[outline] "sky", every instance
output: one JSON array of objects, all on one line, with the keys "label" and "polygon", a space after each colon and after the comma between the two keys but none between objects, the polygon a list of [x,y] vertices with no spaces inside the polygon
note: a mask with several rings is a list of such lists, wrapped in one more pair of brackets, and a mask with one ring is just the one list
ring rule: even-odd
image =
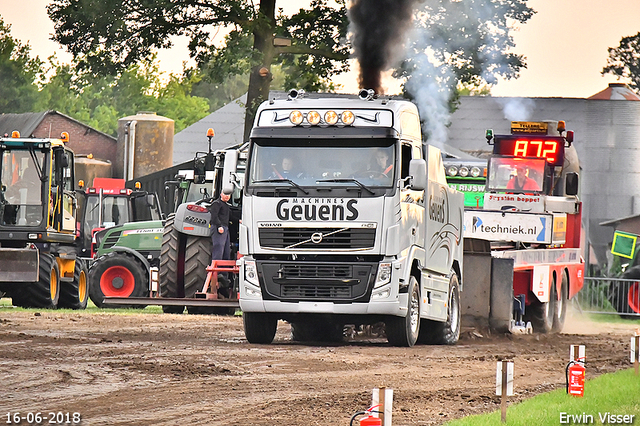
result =
[{"label": "sky", "polygon": [[[515,43],[514,52],[525,56],[528,67],[522,71],[518,79],[500,82],[490,90],[493,96],[552,97],[585,98],[605,89],[609,83],[618,81],[614,75],[601,76],[601,72],[606,63],[608,48],[618,46],[622,37],[634,35],[640,32],[640,0],[598,0],[594,1],[576,0],[529,0],[528,5],[539,12],[525,24],[520,25],[513,34]],[[6,23],[11,24],[11,36],[32,47],[32,55],[45,59],[55,52],[61,62],[69,62],[71,57],[64,49],[49,39],[54,30],[45,9],[50,0],[0,0],[0,14]],[[188,61],[187,39],[175,39],[175,45],[171,50],[159,52],[160,71],[180,73],[183,61]],[[343,85],[343,91],[355,93],[357,89],[356,75],[352,72],[335,78],[336,83]],[[295,0],[279,0],[278,7],[283,6],[286,13],[295,12],[302,2]],[[398,82],[387,81],[388,94],[399,91]]]}]

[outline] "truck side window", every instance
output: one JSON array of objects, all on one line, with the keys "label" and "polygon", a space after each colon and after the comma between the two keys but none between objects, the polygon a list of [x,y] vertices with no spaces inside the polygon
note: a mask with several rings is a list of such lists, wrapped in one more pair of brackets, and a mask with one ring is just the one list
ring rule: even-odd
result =
[{"label": "truck side window", "polygon": [[412,149],[411,145],[402,143],[401,148],[401,178],[404,179],[409,176],[409,165],[412,158]]}]

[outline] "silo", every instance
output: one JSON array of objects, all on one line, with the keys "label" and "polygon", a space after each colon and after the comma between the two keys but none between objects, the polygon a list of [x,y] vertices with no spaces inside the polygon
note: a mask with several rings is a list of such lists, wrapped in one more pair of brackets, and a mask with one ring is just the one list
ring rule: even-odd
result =
[{"label": "silo", "polygon": [[112,163],[107,160],[96,159],[90,154],[88,155],[76,155],[74,163],[75,167],[75,183],[77,184],[80,180],[84,181],[85,187],[91,187],[95,177],[112,178]]},{"label": "silo", "polygon": [[173,148],[174,120],[147,112],[141,112],[135,115],[122,118],[118,121],[118,138],[116,160],[114,167],[114,177],[119,177],[128,180],[147,175],[172,166],[173,162]]}]

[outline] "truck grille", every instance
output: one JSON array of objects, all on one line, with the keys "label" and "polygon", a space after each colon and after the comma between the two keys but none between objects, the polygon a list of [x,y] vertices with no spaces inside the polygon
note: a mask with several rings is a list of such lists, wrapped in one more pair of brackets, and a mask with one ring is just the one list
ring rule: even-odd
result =
[{"label": "truck grille", "polygon": [[260,228],[259,233],[260,247],[282,249],[360,249],[373,248],[375,241],[375,229],[363,228]]},{"label": "truck grille", "polygon": [[343,278],[350,277],[352,274],[350,266],[333,265],[317,265],[309,264],[311,265],[300,264],[298,265],[283,265],[282,270],[282,274],[284,278]]},{"label": "truck grille", "polygon": [[367,262],[348,263],[343,262],[267,261],[257,261],[260,279],[264,289],[264,297],[269,300],[301,301],[306,300],[343,302],[367,300],[367,295],[374,282],[377,271],[377,263]]},{"label": "truck grille", "polygon": [[281,289],[281,296],[284,298],[315,299],[348,299],[352,297],[352,286],[334,286],[328,287],[310,286],[283,285]]}]

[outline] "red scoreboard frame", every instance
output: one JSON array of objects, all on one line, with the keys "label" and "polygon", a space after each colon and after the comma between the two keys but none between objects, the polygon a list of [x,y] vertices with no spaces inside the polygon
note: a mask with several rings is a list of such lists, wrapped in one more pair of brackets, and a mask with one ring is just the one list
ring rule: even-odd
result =
[{"label": "red scoreboard frame", "polygon": [[550,165],[554,166],[562,166],[564,162],[564,151],[565,141],[563,137],[538,135],[509,135],[507,136],[495,136],[493,153],[498,155],[520,157],[530,157],[545,158]]}]

